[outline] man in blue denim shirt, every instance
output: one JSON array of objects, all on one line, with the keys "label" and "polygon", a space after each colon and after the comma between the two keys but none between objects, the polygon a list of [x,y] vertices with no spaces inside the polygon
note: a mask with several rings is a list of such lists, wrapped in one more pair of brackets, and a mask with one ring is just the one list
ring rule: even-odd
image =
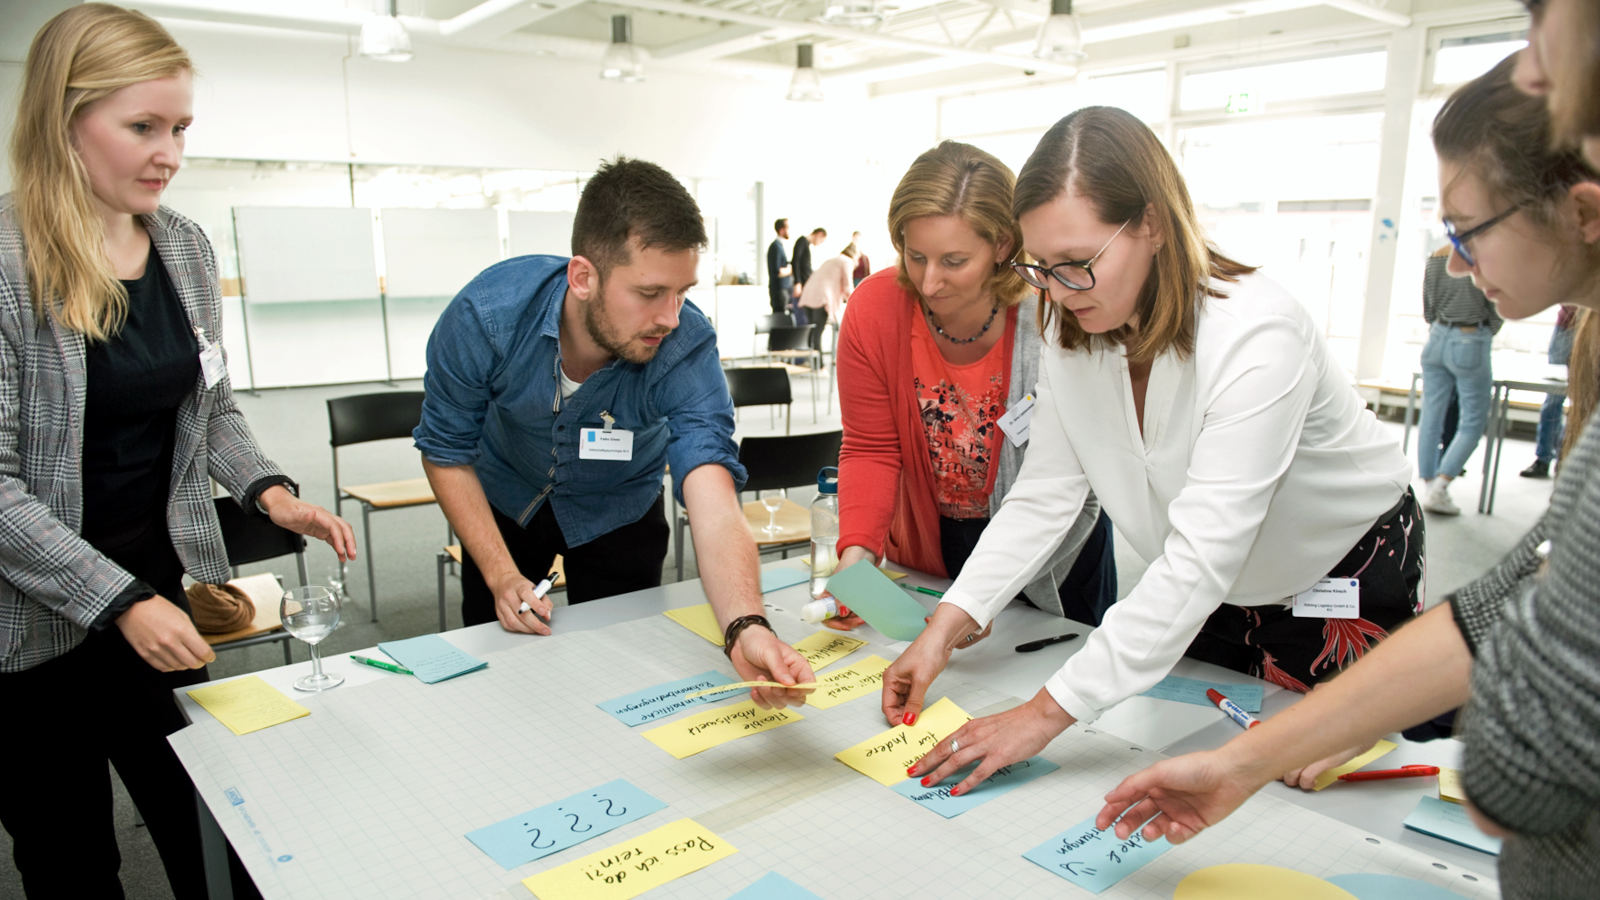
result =
[{"label": "man in blue denim shirt", "polygon": [[[731,404],[710,320],[684,298],[695,282],[699,250],[708,240],[695,201],[670,174],[651,163],[622,158],[602,166],[583,191],[573,225],[573,257],[523,256],[491,266],[466,286],[446,308],[429,339],[422,418],[413,435],[434,492],[463,545],[463,618],[468,625],[497,619],[507,631],[549,635],[552,606],[532,585],[562,553],[573,603],[659,585],[668,537],[660,482],[670,462],[676,496],[688,510],[705,590],[719,622],[732,639],[726,650],[743,678],[790,684],[813,680],[808,663],[764,626],[756,550],[736,495],[746,475],[737,458]],[[755,698],[765,706],[803,702],[803,692],[761,688]]]}]

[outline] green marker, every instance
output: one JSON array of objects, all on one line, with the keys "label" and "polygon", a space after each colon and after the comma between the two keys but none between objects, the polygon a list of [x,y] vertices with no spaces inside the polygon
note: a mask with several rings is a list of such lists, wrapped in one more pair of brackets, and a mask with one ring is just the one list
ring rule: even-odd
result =
[{"label": "green marker", "polygon": [[360,663],[370,666],[399,674],[414,675],[413,671],[395,664],[373,659],[351,653],[350,658]]},{"label": "green marker", "polygon": [[907,586],[909,590],[940,598],[944,597],[944,592],[920,586]]}]

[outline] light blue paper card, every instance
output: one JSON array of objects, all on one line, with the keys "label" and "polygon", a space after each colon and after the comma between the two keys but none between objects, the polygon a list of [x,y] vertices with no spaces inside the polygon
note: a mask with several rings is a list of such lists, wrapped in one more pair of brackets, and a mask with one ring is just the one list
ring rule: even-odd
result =
[{"label": "light blue paper card", "polygon": [[686,695],[732,683],[732,678],[712,669],[700,674],[650,687],[618,698],[597,703],[597,706],[631,727],[676,713],[691,706],[724,700],[739,695],[731,693],[689,699]]},{"label": "light blue paper card", "polygon": [[1163,838],[1148,843],[1137,831],[1124,840],[1119,840],[1113,830],[1100,831],[1095,828],[1093,816],[1024,854],[1025,858],[1093,893],[1101,893],[1170,849],[1171,845]]},{"label": "light blue paper card", "polygon": [[822,900],[819,896],[801,887],[783,876],[773,872],[764,876],[744,889],[729,897],[728,900]]},{"label": "light blue paper card", "polygon": [[1441,887],[1425,882],[1393,875],[1361,873],[1331,876],[1326,880],[1352,894],[1359,900],[1460,900],[1460,895]]},{"label": "light blue paper card", "polygon": [[806,582],[810,577],[809,571],[786,566],[762,569],[760,574],[761,584],[761,592],[766,593]]},{"label": "light blue paper card", "polygon": [[946,818],[954,817],[1007,791],[1059,768],[1057,764],[1037,756],[1001,768],[967,794],[951,796],[950,789],[956,786],[969,771],[963,772],[931,787],[923,787],[919,779],[911,778],[891,786],[893,790]]},{"label": "light blue paper card", "polygon": [[402,666],[411,670],[420,681],[431,684],[487,667],[487,662],[464,652],[437,634],[427,634],[404,640],[380,642],[378,648]]},{"label": "light blue paper card", "polygon": [[853,565],[829,577],[828,589],[838,601],[886,636],[894,640],[909,641],[915,639],[925,627],[924,618],[929,615],[928,611],[873,565]]},{"label": "light blue paper card", "polygon": [[1178,676],[1170,675],[1142,694],[1146,696],[1216,708],[1206,694],[1207,689],[1214,689],[1248,712],[1259,714],[1262,709],[1264,686],[1259,684],[1230,684],[1210,682]]},{"label": "light blue paper card", "polygon": [[666,804],[619,778],[593,789],[529,811],[467,834],[468,839],[507,870],[558,852],[665,808]]},{"label": "light blue paper card", "polygon": [[1416,809],[1403,821],[1404,827],[1483,852],[1496,855],[1500,854],[1502,839],[1485,835],[1473,824],[1464,806],[1429,796],[1422,796]]}]

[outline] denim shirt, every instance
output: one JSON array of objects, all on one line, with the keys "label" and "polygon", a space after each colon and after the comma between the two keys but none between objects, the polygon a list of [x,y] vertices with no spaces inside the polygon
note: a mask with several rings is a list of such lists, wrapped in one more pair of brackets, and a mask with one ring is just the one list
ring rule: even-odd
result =
[{"label": "denim shirt", "polygon": [[[737,489],[747,477],[737,458],[732,403],[718,357],[715,332],[708,318],[692,303],[684,302],[678,328],[663,339],[655,357],[643,366],[616,359],[590,376],[570,398],[559,399],[560,319],[567,288],[566,257],[535,255],[504,260],[480,273],[448,304],[429,339],[421,421],[414,432],[415,445],[429,462],[443,466],[473,465],[491,506],[525,526],[547,498],[568,546],[579,546],[640,518],[659,497],[664,467],[670,462],[676,498],[682,503],[682,478],[699,466],[718,463],[730,471]],[[633,435],[632,460],[579,459],[581,430],[604,427],[603,412]]]}]

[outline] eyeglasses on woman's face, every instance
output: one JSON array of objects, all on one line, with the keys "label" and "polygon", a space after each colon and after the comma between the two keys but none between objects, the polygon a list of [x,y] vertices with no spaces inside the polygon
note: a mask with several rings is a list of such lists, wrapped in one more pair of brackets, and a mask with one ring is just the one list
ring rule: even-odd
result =
[{"label": "eyeglasses on woman's face", "polygon": [[1124,222],[1099,250],[1087,260],[1062,262],[1048,267],[1016,262],[1011,263],[1013,270],[1029,285],[1042,290],[1048,290],[1052,279],[1070,289],[1081,291],[1089,290],[1095,286],[1093,265],[1133,220],[1131,219]]},{"label": "eyeglasses on woman's face", "polygon": [[1443,225],[1447,236],[1455,251],[1469,267],[1475,267],[1477,262],[1468,245],[1472,240],[1481,235],[1489,229],[1509,217],[1520,209],[1520,205],[1515,205],[1464,232],[1458,232],[1453,220],[1445,219]]}]

